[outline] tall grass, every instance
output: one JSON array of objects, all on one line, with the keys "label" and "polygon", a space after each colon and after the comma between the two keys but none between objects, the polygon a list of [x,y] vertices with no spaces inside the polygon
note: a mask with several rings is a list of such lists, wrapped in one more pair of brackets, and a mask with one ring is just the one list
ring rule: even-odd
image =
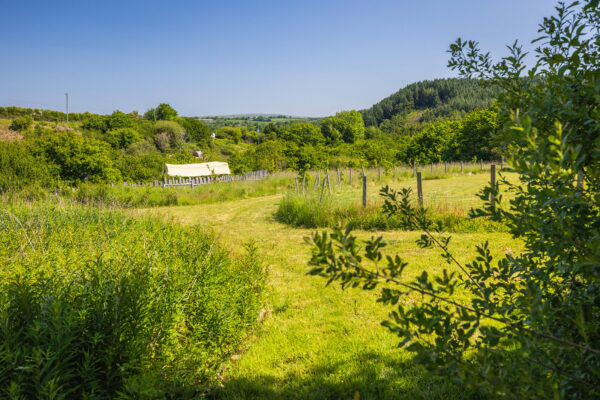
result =
[{"label": "tall grass", "polygon": [[216,382],[222,365],[238,349],[241,342],[256,322],[263,302],[265,275],[254,249],[250,247],[245,258],[233,259],[215,242],[215,238],[196,228],[186,228],[152,219],[132,220],[119,212],[69,205],[22,205],[9,205],[0,212],[0,397],[21,398],[179,398],[199,395]]},{"label": "tall grass", "polygon": [[76,187],[65,186],[50,190],[31,185],[16,191],[8,192],[3,195],[6,202],[13,202],[21,200],[46,200],[57,197],[83,205],[114,208],[143,208],[163,206],[190,205],[205,204],[271,195],[283,192],[292,187],[293,178],[291,173],[280,173],[261,180],[249,181],[223,182],[190,187],[171,187],[167,188],[140,186],[132,186],[101,184],[82,184]]},{"label": "tall grass", "polygon": [[[382,212],[381,202],[363,207],[359,202],[350,202],[336,197],[326,196],[322,198],[314,192],[310,192],[305,195],[293,193],[289,193],[280,201],[274,217],[279,221],[296,227],[311,228],[320,228],[333,227],[339,224],[346,225],[351,224],[355,229],[372,230],[404,230],[411,226],[402,216],[396,215],[390,218]],[[441,205],[423,209],[424,216],[430,227],[450,232],[476,232],[505,231],[506,227],[498,223],[484,219],[472,219],[467,216],[466,210],[458,207],[455,208]]]}]

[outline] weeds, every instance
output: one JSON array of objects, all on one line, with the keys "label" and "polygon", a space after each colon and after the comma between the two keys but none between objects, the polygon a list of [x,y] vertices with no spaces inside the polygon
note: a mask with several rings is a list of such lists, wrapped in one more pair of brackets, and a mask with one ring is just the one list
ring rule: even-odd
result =
[{"label": "weeds", "polygon": [[151,219],[133,220],[119,212],[80,207],[71,204],[63,205],[11,205],[0,213],[0,397],[23,398],[106,398],[129,397],[144,398],[197,396],[216,383],[221,366],[236,350],[256,322],[263,303],[265,275],[254,248],[249,246],[245,258],[231,260],[213,237],[196,228],[185,228]]}]

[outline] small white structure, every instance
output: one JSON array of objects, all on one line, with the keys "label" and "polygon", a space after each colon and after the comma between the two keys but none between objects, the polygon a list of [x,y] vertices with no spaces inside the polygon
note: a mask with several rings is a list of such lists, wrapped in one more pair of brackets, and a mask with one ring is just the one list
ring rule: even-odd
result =
[{"label": "small white structure", "polygon": [[198,177],[218,175],[230,175],[231,173],[227,162],[208,162],[206,163],[182,164],[165,164],[165,173],[167,177]]},{"label": "small white structure", "polygon": [[198,158],[203,158],[203,152],[200,150],[194,150],[193,152],[192,150],[192,155]]}]

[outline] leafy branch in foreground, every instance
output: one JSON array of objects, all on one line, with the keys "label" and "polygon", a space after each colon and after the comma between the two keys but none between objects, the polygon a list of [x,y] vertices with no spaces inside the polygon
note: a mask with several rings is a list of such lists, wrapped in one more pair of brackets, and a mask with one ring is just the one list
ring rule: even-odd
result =
[{"label": "leafy branch in foreground", "polygon": [[[471,217],[489,217],[505,223],[513,236],[523,241],[525,249],[518,255],[507,254],[494,261],[487,242],[476,247],[477,256],[470,263],[460,264],[449,249],[450,237],[428,228],[410,201],[410,190],[395,191],[383,187],[384,210],[388,215],[401,214],[423,233],[416,243],[421,247],[438,247],[448,266],[439,275],[430,276],[424,271],[414,279],[406,276],[407,262],[399,255],[384,255],[385,242],[380,238],[368,240],[363,251],[349,230],[318,234],[313,237],[312,274],[326,276],[329,284],[337,280],[343,287],[380,288],[379,302],[394,308],[384,325],[401,339],[400,345],[413,352],[425,366],[465,385],[471,386],[484,396],[504,398],[558,398],[583,399],[600,397],[600,236],[600,72],[600,1],[590,0],[583,2],[559,3],[555,16],[545,18],[540,26],[533,68],[527,70],[525,60],[527,55],[518,43],[509,47],[510,55],[493,64],[490,54],[480,51],[476,42],[459,40],[449,48],[452,56],[449,66],[465,76],[478,78],[501,89],[498,104],[503,127],[498,138],[512,168],[519,173],[519,183],[504,180],[481,191],[484,207],[471,213]],[[489,201],[501,199],[499,187],[515,195],[507,204]]]}]

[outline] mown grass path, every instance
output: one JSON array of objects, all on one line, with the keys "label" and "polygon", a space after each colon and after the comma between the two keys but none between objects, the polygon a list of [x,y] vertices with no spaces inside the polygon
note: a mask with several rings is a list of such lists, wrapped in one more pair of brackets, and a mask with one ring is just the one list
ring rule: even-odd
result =
[{"label": "mown grass path", "polygon": [[[269,311],[261,325],[248,343],[248,348],[235,358],[224,373],[223,387],[214,394],[215,398],[239,399],[288,398],[316,399],[329,398],[358,398],[365,399],[388,398],[460,399],[470,397],[460,388],[429,378],[411,360],[411,355],[396,348],[399,340],[379,325],[389,311],[375,302],[376,293],[357,290],[342,291],[338,286],[325,287],[325,279],[307,276],[310,247],[302,240],[311,234],[310,230],[292,228],[273,220],[273,214],[281,195],[276,195],[217,204],[154,209],[146,212],[157,213],[178,223],[206,225],[220,236],[220,242],[235,252],[243,251],[243,247],[251,240],[256,244],[268,269],[270,286]],[[437,250],[423,250],[415,247],[418,232],[384,232],[384,237],[390,244],[386,251],[401,254],[410,264],[407,274],[418,275],[424,268],[434,273],[446,267]],[[493,253],[498,254],[519,246],[507,233],[471,234],[453,234],[453,247],[459,260],[467,261],[474,257],[474,245],[488,240]],[[358,236],[363,239],[379,233],[358,232]],[[405,301],[424,301],[420,298],[412,298]]]}]

